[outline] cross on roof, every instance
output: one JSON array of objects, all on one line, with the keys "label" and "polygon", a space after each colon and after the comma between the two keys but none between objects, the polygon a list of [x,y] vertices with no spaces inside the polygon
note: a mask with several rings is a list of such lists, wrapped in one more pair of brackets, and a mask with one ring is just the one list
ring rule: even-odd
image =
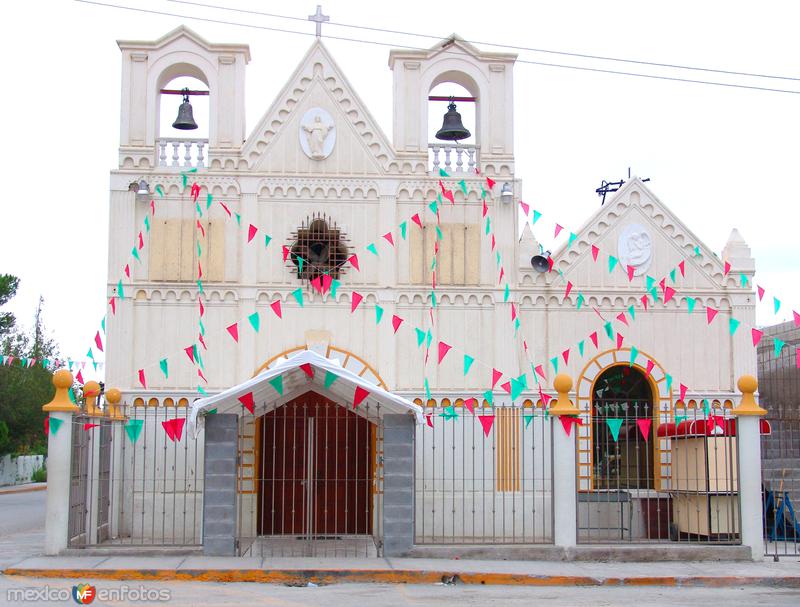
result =
[{"label": "cross on roof", "polygon": [[308,20],[315,22],[316,28],[316,37],[319,38],[321,37],[321,29],[322,23],[329,21],[330,17],[322,13],[321,5],[317,5],[316,10],[316,14],[308,16]]}]

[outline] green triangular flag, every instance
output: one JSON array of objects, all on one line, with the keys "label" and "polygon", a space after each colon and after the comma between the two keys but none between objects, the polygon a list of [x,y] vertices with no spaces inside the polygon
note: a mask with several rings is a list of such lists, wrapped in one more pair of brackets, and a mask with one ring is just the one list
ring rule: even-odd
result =
[{"label": "green triangular flag", "polygon": [[510,382],[511,384],[511,397],[512,401],[515,400],[520,396],[524,389],[524,385],[517,379],[512,378]]},{"label": "green triangular flag", "polygon": [[740,276],[740,285],[743,289],[744,288],[748,286],[748,280],[747,276],[743,273],[741,273]]},{"label": "green triangular flag", "polygon": [[577,238],[577,234],[570,232],[567,247],[567,249],[569,249]]},{"label": "green triangular flag", "polygon": [[693,313],[695,307],[697,302],[696,298],[688,298],[686,299],[688,312],[689,314]]},{"label": "green triangular flag", "polygon": [[430,329],[427,331],[426,340],[426,347],[429,349],[432,341],[432,333]]},{"label": "green triangular flag", "polygon": [[238,213],[234,213],[238,225],[241,226],[241,215]]},{"label": "green triangular flag", "polygon": [[636,306],[632,305],[628,307],[629,316],[630,315],[632,320],[635,320],[635,307]]},{"label": "green triangular flag", "polygon": [[71,403],[76,404],[76,399],[75,394],[73,388],[70,387],[68,391],[68,396],[71,402]]},{"label": "green triangular flag", "polygon": [[608,264],[610,274],[611,273],[612,273],[618,262],[618,260],[615,256],[611,255],[609,255]]},{"label": "green triangular flag", "polygon": [[654,278],[649,275],[646,275],[646,290],[649,291],[654,288],[655,282],[656,282]]},{"label": "green triangular flag", "polygon": [[304,306],[302,289],[300,287],[291,293],[291,294],[295,299],[300,307]]},{"label": "green triangular flag", "polygon": [[578,347],[580,355],[582,358],[584,355],[584,340],[582,340],[578,343]]},{"label": "green triangular flag", "polygon": [[486,216],[485,230],[485,234],[488,236],[491,230],[491,224],[490,217]]},{"label": "green triangular flag", "polygon": [[207,195],[207,210],[209,209],[213,201],[213,197],[209,192]]},{"label": "green triangular flag", "polygon": [[605,323],[604,327],[607,335],[609,339],[613,341],[614,340],[612,323],[609,321]]},{"label": "green triangular flag", "polygon": [[197,248],[197,254],[198,258],[201,257],[202,253],[202,252],[199,240],[196,244]]},{"label": "green triangular flag", "polygon": [[370,243],[366,248],[367,250],[376,256],[378,256],[378,252],[374,243]]},{"label": "green triangular flag", "polygon": [[120,299],[124,299],[124,294],[123,287],[121,279],[118,281],[117,290],[117,295]]},{"label": "green triangular flag", "polygon": [[516,331],[520,328],[521,324],[518,316],[515,320],[514,327],[515,325],[515,334],[516,336]]},{"label": "green triangular flag", "polygon": [[204,324],[201,319],[198,322],[201,335],[205,336],[206,332]]},{"label": "green triangular flag", "polygon": [[150,224],[149,217],[145,215],[144,222],[146,232],[149,232],[150,230]]},{"label": "green triangular flag", "polygon": [[281,374],[268,381],[277,392],[278,394],[283,395],[283,378]]},{"label": "green triangular flag", "polygon": [[375,306],[376,324],[380,323],[383,316],[384,310],[382,307],[376,304]]},{"label": "green triangular flag", "polygon": [[196,211],[199,216],[200,217],[202,218],[203,217],[203,213],[200,207],[199,202],[196,202]]},{"label": "green triangular flag", "polygon": [[774,353],[776,358],[781,356],[781,351],[785,345],[785,342],[777,338],[774,338]]},{"label": "green triangular flag", "polygon": [[54,435],[55,435],[63,424],[63,420],[51,416],[48,418],[49,432]]},{"label": "green triangular flag", "polygon": [[465,196],[468,194],[467,187],[465,180],[462,180],[457,183],[460,185],[463,192]]},{"label": "green triangular flag", "polygon": [[428,380],[426,377],[424,380],[424,387],[426,395],[426,405],[431,398],[431,393]]},{"label": "green triangular flag", "polygon": [[132,443],[135,443],[138,439],[141,433],[143,426],[144,420],[140,419],[130,419],[125,423],[124,428],[126,434]]},{"label": "green triangular flag", "polygon": [[621,418],[607,418],[606,421],[608,427],[612,435],[614,442],[617,442],[621,426],[624,420]]},{"label": "green triangular flag", "polygon": [[198,385],[197,388],[198,393],[199,393],[204,396],[208,396],[208,394],[207,392],[202,386]]},{"label": "green triangular flag", "polygon": [[324,383],[324,388],[329,389],[332,385],[338,378],[336,374],[330,371],[326,371]]},{"label": "green triangular flag", "polygon": [[259,332],[260,328],[260,317],[258,312],[254,312],[254,313],[248,316],[248,319],[255,332]]},{"label": "green triangular flag", "polygon": [[331,293],[331,297],[335,299],[336,297],[337,290],[341,283],[342,282],[337,279],[333,279],[331,283],[330,291]]},{"label": "green triangular flag", "polygon": [[205,413],[205,415],[212,415],[217,414],[217,408],[213,408],[215,409],[206,410]]},{"label": "green triangular flag", "polygon": [[431,299],[432,307],[437,307],[437,300],[435,291],[432,291],[431,294]]},{"label": "green triangular flag", "polygon": [[440,168],[439,171],[439,176],[444,177],[449,177],[449,175],[444,169]]},{"label": "green triangular flag", "polygon": [[666,383],[666,392],[670,392],[672,386],[673,380],[672,376],[668,374],[665,375]]},{"label": "green triangular flag", "polygon": [[443,240],[443,234],[439,226],[437,224],[435,227],[436,234],[436,238],[439,240]]},{"label": "green triangular flag", "polygon": [[527,428],[533,419],[535,417],[531,414],[524,414],[523,416],[525,427],[526,428]]},{"label": "green triangular flag", "polygon": [[777,297],[773,297],[774,307],[774,312],[776,315],[779,311],[781,306],[781,302],[780,301]]},{"label": "green triangular flag", "polygon": [[501,264],[501,256],[499,251],[497,251],[496,254],[496,265],[499,269],[499,267]]},{"label": "green triangular flag", "polygon": [[265,247],[266,249],[269,245],[272,239],[272,237],[268,235],[265,234]]},{"label": "green triangular flag", "polygon": [[669,275],[671,280],[673,284],[676,283],[676,269],[673,268],[670,272]]},{"label": "green triangular flag", "polygon": [[550,361],[554,368],[554,370],[557,374],[558,370],[558,358],[557,356],[550,359]]},{"label": "green triangular flag", "polygon": [[687,415],[677,415],[676,413],[675,418],[675,422],[676,426],[687,419]]},{"label": "green triangular flag", "polygon": [[297,259],[298,263],[298,275],[302,273],[305,260],[301,257],[296,255],[295,258]]},{"label": "green triangular flag", "polygon": [[429,210],[435,215],[439,214],[438,213],[438,206],[436,201],[432,201],[428,206]]},{"label": "green triangular flag", "polygon": [[533,212],[533,219],[532,223],[534,226],[536,222],[541,218],[542,214],[534,209]]},{"label": "green triangular flag", "polygon": [[159,363],[161,370],[165,377],[166,378],[168,378],[168,362],[167,358],[166,358],[159,360]]},{"label": "green triangular flag", "polygon": [[704,398],[702,401],[704,413],[706,417],[710,414],[710,409],[709,404],[709,400]]},{"label": "green triangular flag", "polygon": [[488,193],[482,185],[481,186],[481,199],[485,199],[488,194]]},{"label": "green triangular flag", "polygon": [[464,354],[463,369],[463,373],[465,377],[468,373],[474,361],[474,358],[467,354]]},{"label": "green triangular flag", "polygon": [[633,366],[637,357],[639,353],[637,348],[633,346],[631,348],[630,355],[630,359],[629,366]]},{"label": "green triangular flag", "polygon": [[435,269],[437,261],[437,257],[435,254],[432,259],[431,266],[431,271],[433,271]]},{"label": "green triangular flag", "polygon": [[528,389],[527,376],[523,372],[517,379],[525,389]]},{"label": "green triangular flag", "polygon": [[453,405],[444,408],[442,413],[438,416],[445,418],[445,420],[453,419],[459,417]]},{"label": "green triangular flag", "polygon": [[730,335],[734,335],[740,324],[740,321],[732,317],[729,320],[729,327]]},{"label": "green triangular flag", "polygon": [[488,402],[490,406],[493,406],[493,394],[491,390],[488,390],[483,393],[484,399]]},{"label": "green triangular flag", "polygon": [[[94,357],[93,352],[91,348],[90,347],[87,353],[87,357],[94,361]],[[47,359],[46,360],[45,358],[43,362],[46,363]]]},{"label": "green triangular flag", "polygon": [[582,293],[578,293],[577,300],[577,308],[579,311],[584,304],[584,297]]},{"label": "green triangular flag", "polygon": [[700,248],[699,246],[695,246],[694,251],[694,255],[696,256],[700,256],[701,253]]},{"label": "green triangular flag", "polygon": [[424,341],[425,337],[425,332],[419,328],[415,328],[417,340],[417,343],[418,347],[421,346]]},{"label": "green triangular flag", "polygon": [[203,285],[201,280],[199,280],[197,281],[199,293],[204,294],[204,290]]},{"label": "green triangular flag", "polygon": [[155,190],[156,193],[161,197],[165,196],[164,195],[164,192],[163,187],[159,184],[160,185],[156,185]]},{"label": "green triangular flag", "polygon": [[503,301],[506,302],[508,301],[510,295],[510,291],[508,283],[506,283],[504,293],[504,297]]},{"label": "green triangular flag", "polygon": [[403,221],[400,225],[401,232],[401,236],[403,240],[406,240],[407,234],[407,222]]}]

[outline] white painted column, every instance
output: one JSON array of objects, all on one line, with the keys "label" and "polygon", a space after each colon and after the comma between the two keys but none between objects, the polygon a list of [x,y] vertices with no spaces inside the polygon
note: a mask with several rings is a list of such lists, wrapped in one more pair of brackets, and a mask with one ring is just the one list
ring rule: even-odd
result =
[{"label": "white painted column", "polygon": [[763,512],[761,466],[760,417],[767,412],[757,404],[753,395],[758,386],[756,378],[750,375],[744,375],[739,378],[737,385],[743,395],[740,403],[732,412],[736,417],[739,469],[738,473],[741,520],[741,537],[742,545],[750,547],[752,560],[757,561],[763,560],[764,550],[763,527]]},{"label": "white painted column", "polygon": [[577,543],[577,496],[576,459],[576,424],[572,424],[568,435],[561,421],[561,416],[568,417],[577,416],[579,412],[567,396],[573,385],[571,377],[565,374],[558,374],[554,380],[554,387],[558,393],[558,398],[549,411],[552,420],[553,462],[553,497],[554,525],[553,536],[555,545],[565,548],[574,547]]},{"label": "white painted column", "polygon": [[[73,382],[73,375],[68,370],[58,370],[53,377],[53,383],[56,388],[55,396],[51,402],[43,406],[43,410],[49,415],[51,427],[48,433],[46,522],[45,523],[45,554],[50,555],[57,555],[67,548],[68,536],[72,434],[72,415],[80,409],[69,401],[68,390]],[[54,426],[58,424],[58,429],[54,432]]]}]

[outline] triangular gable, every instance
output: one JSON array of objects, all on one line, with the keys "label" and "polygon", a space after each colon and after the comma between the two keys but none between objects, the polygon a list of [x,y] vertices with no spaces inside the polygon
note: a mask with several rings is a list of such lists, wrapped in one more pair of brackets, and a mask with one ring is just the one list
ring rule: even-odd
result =
[{"label": "triangular gable", "polygon": [[[613,198],[600,207],[577,232],[577,237],[571,245],[564,243],[553,253],[554,270],[548,283],[558,279],[558,270],[569,274],[573,283],[588,286],[620,287],[629,284],[623,261],[619,261],[611,279],[605,277],[601,280],[591,279],[587,282],[588,277],[609,276],[609,254],[620,260],[618,242],[619,233],[622,228],[633,223],[638,223],[646,228],[652,240],[653,260],[649,268],[633,279],[635,284],[642,282],[647,274],[659,281],[681,261],[685,261],[687,278],[691,269],[701,284],[695,283],[692,288],[700,286],[713,289],[722,289],[720,282],[723,272],[723,262],[690,229],[637,178],[633,178],[620,189]],[[600,251],[596,264],[592,256],[592,245],[598,246]],[[699,248],[700,255],[695,255],[695,247]]]},{"label": "triangular gable", "polygon": [[502,61],[515,60],[518,55],[514,53],[496,52],[488,52],[480,50],[457,34],[454,33],[427,49],[395,49],[390,51],[389,64],[391,66],[396,58],[401,56],[404,57],[412,56],[427,60],[431,59],[442,53],[452,53],[454,49],[459,49],[474,59],[480,61]]},{"label": "triangular gable", "polygon": [[[294,170],[286,166],[286,154],[303,154],[299,144],[299,122],[308,108],[318,105],[330,113],[336,123],[336,143],[330,157],[324,160],[311,162],[309,172],[336,173],[331,167],[339,154],[348,154],[348,163],[352,166],[353,147],[357,147],[368,161],[364,166],[365,173],[383,173],[395,158],[395,153],[385,135],[321,41],[316,40],[266,113],[255,127],[243,146],[242,154],[251,170],[290,172],[302,172],[302,168]],[[358,145],[347,145],[357,140]]]},{"label": "triangular gable", "polygon": [[234,43],[213,43],[209,42],[193,30],[184,25],[180,25],[174,29],[154,41],[117,40],[117,43],[120,49],[132,48],[139,49],[145,48],[155,50],[163,48],[168,46],[176,40],[183,38],[190,40],[201,48],[211,52],[225,52],[244,53],[246,63],[251,60],[249,45]]}]

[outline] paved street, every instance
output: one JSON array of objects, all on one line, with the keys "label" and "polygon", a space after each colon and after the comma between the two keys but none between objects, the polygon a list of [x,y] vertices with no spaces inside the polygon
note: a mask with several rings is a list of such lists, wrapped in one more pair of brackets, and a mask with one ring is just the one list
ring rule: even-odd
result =
[{"label": "paved street", "polygon": [[45,517],[46,491],[33,491],[17,493],[0,493],[0,570],[20,560],[26,556],[41,554],[43,548]]}]

